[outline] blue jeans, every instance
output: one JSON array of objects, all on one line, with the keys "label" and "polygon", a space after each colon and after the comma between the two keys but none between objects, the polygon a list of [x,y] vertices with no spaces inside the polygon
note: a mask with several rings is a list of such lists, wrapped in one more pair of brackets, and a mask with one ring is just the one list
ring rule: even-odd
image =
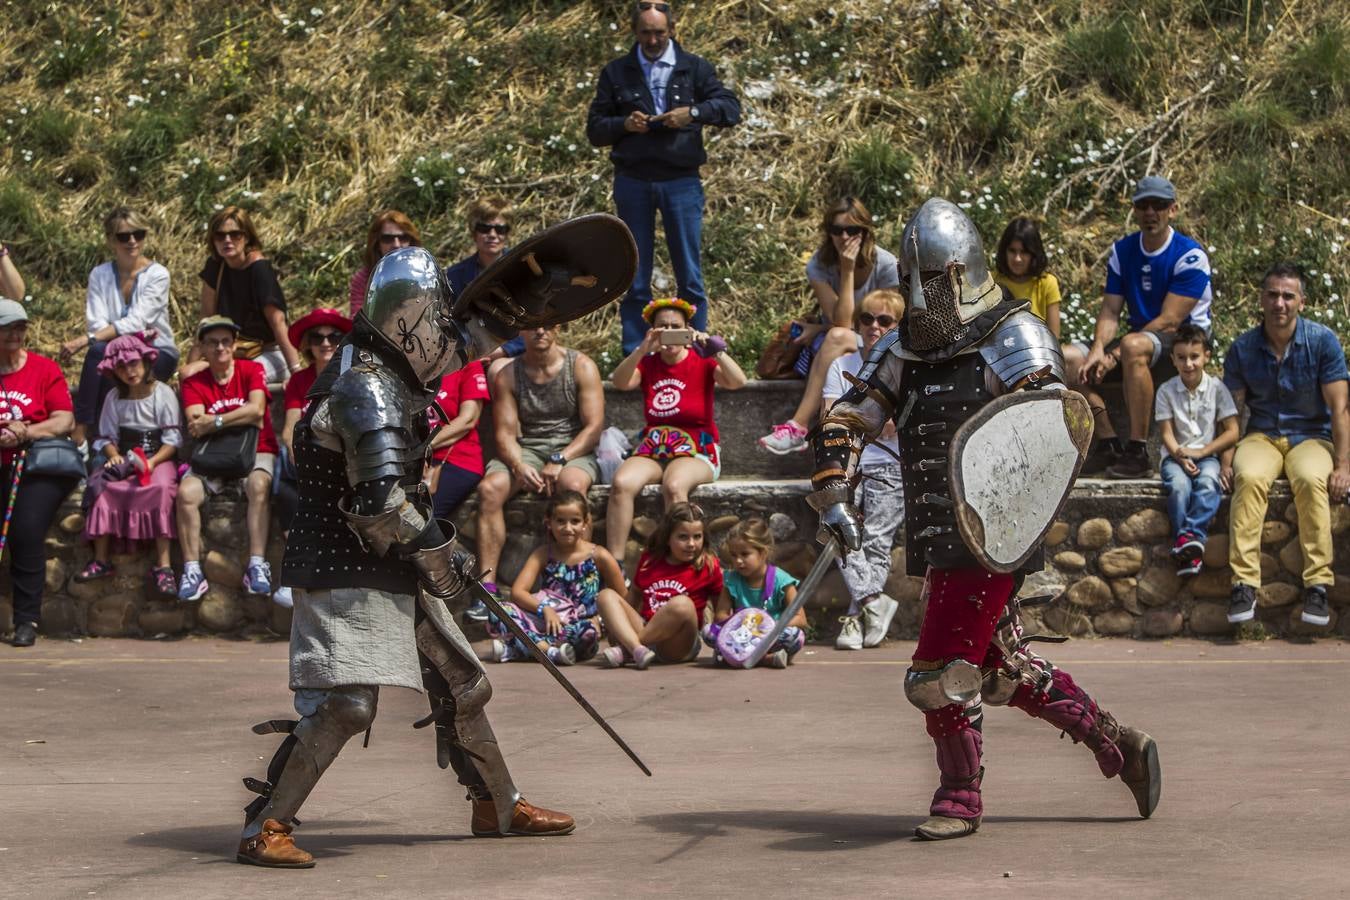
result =
[{"label": "blue jeans", "polygon": [[1174,535],[1189,532],[1202,543],[1207,539],[1208,529],[1220,505],[1222,494],[1219,475],[1221,466],[1218,458],[1211,456],[1196,461],[1200,471],[1194,476],[1188,475],[1179,462],[1169,456],[1163,460],[1161,470],[1162,478],[1168,490],[1167,507]]},{"label": "blue jeans", "polygon": [[638,264],[632,285],[620,306],[624,355],[632,352],[641,342],[648,328],[641,311],[653,298],[651,288],[655,234],[655,214],[659,209],[677,285],[677,295],[691,303],[696,310],[691,326],[700,331],[707,331],[707,300],[702,280],[700,257],[704,194],[700,178],[693,176],[662,181],[647,181],[616,174],[612,191],[617,213],[633,234],[638,251]]}]

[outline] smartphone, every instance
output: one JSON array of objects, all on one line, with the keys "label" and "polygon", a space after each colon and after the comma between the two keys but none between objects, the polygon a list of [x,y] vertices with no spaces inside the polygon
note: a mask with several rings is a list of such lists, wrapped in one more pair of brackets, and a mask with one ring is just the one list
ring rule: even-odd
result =
[{"label": "smartphone", "polygon": [[663,346],[687,346],[692,343],[694,334],[693,330],[688,328],[679,328],[675,329],[662,329],[659,333],[659,343]]}]

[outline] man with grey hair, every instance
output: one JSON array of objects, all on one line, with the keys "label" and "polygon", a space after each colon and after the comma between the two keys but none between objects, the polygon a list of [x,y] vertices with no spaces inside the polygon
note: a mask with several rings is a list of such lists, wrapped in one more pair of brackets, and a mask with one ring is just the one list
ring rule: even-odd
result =
[{"label": "man with grey hair", "polygon": [[641,0],[633,4],[631,25],[637,43],[629,53],[608,63],[602,72],[587,118],[587,137],[594,146],[609,146],[615,169],[613,192],[616,212],[633,234],[640,257],[630,291],[621,303],[622,345],[625,356],[639,345],[648,327],[641,311],[651,301],[656,211],[660,213],[677,285],[677,295],[696,307],[691,326],[698,331],[707,331],[707,300],[702,280],[700,259],[704,196],[699,170],[706,159],[702,136],[704,125],[728,127],[739,123],[741,112],[738,98],[720,82],[711,63],[684,50],[674,38],[676,18],[670,3]]},{"label": "man with grey hair", "polygon": [[[1177,212],[1177,191],[1168,179],[1154,175],[1140,179],[1132,197],[1134,216],[1140,230],[1115,242],[1108,259],[1106,284],[1091,343],[1074,342],[1063,347],[1068,385],[1084,394],[1094,410],[1098,443],[1083,466],[1082,475],[1105,473],[1114,478],[1143,478],[1152,471],[1145,448],[1152,419],[1155,372],[1162,380],[1176,373],[1171,364],[1171,345],[1177,327],[1188,322],[1210,332],[1210,263],[1205,250],[1195,240],[1174,230],[1170,224]],[[1128,444],[1122,444],[1107,413],[1103,399],[1095,386],[1114,381],[1122,383],[1129,424]],[[1117,339],[1122,310],[1128,312],[1128,333]]]}]

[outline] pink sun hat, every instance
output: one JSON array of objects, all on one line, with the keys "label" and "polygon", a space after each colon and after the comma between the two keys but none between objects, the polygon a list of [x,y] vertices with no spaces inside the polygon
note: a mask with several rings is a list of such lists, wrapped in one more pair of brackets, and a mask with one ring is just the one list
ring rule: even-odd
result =
[{"label": "pink sun hat", "polygon": [[114,371],[117,366],[138,359],[143,360],[148,368],[154,363],[160,353],[156,348],[145,342],[140,334],[133,333],[119,336],[107,344],[104,357],[97,366],[98,372],[105,377],[114,377]]}]

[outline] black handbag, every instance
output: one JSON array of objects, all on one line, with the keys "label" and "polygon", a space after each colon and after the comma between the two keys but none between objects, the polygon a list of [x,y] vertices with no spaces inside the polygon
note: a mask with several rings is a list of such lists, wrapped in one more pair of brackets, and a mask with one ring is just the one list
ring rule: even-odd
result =
[{"label": "black handbag", "polygon": [[193,449],[190,459],[191,470],[196,475],[227,479],[243,479],[254,467],[260,429],[256,426],[237,426],[198,440]]},{"label": "black handbag", "polygon": [[33,440],[27,448],[24,465],[26,474],[40,475],[78,480],[85,478],[87,473],[85,463],[72,439],[68,437],[46,437]]}]

